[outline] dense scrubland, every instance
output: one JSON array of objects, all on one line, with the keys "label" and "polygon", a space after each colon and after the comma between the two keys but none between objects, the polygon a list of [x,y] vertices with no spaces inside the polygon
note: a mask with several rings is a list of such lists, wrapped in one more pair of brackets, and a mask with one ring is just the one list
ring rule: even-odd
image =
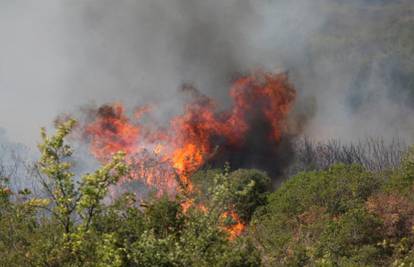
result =
[{"label": "dense scrubland", "polygon": [[[66,141],[75,122],[70,120],[58,126],[56,133],[50,136],[43,131],[39,147],[41,156],[34,165],[27,166],[18,155],[2,148],[5,160],[0,162],[0,266],[414,266],[414,149],[397,140],[387,142],[374,138],[351,144],[343,144],[335,140],[318,143],[305,139],[297,140],[294,156],[280,178],[283,182],[274,183],[264,171],[253,169],[232,169],[230,164],[220,169],[202,169],[192,177],[196,190],[189,194],[184,190],[173,196],[160,196],[155,193],[138,199],[136,194],[130,193],[111,195],[111,188],[130,171],[122,153],[117,154],[111,162],[90,173],[81,175],[73,170],[77,163],[72,157],[73,151]],[[360,88],[367,86],[366,75],[374,61],[380,64],[389,86],[397,88],[410,107],[413,96],[414,73],[413,56],[414,21],[412,17],[413,5],[410,1],[372,1],[360,7],[356,0],[345,6],[336,0],[326,7],[334,9],[336,23],[328,23],[325,29],[312,39],[309,62],[326,58],[331,61],[348,59],[360,67],[353,83],[354,95],[349,99],[356,113],[370,99],[370,95],[360,95]],[[193,203],[192,208],[185,209],[183,204],[190,199]],[[233,220],[232,213],[237,214],[238,221]],[[30,188],[16,186],[17,182]]]},{"label": "dense scrubland", "polygon": [[[41,195],[26,189],[15,192],[9,188],[10,179],[17,167],[1,168],[0,215],[0,261],[2,266],[384,266],[410,266],[414,260],[414,150],[395,143],[387,146],[379,140],[371,140],[355,145],[333,145],[337,142],[314,144],[306,140],[298,145],[301,157],[295,158],[295,175],[291,176],[274,191],[269,177],[263,171],[252,169],[233,170],[227,165],[220,169],[202,169],[191,178],[197,189],[187,195],[185,189],[173,196],[152,195],[138,200],[135,194],[127,193],[108,199],[111,186],[116,184],[121,177],[128,175],[129,170],[122,153],[115,155],[112,161],[94,172],[78,176],[73,172],[72,148],[65,141],[75,122],[71,120],[58,126],[56,134],[49,136],[42,130],[42,141],[39,147],[42,156],[32,168],[30,179],[37,179],[43,190]],[[189,200],[193,202],[188,210],[183,204]],[[229,214],[237,214],[238,221],[234,220]]]}]

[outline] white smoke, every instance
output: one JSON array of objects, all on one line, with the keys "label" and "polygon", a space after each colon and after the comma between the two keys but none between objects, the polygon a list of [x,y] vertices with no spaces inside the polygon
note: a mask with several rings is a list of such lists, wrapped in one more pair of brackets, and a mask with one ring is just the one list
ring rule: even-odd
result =
[{"label": "white smoke", "polygon": [[[412,111],[410,105],[402,104],[402,99],[406,98],[405,85],[398,85],[386,74],[401,63],[401,55],[393,54],[394,43],[381,34],[399,12],[395,6],[404,1],[395,1],[393,5],[370,1],[308,0],[138,0],[69,0],[5,0],[0,3],[0,34],[2,41],[0,52],[0,126],[6,128],[11,139],[31,144],[38,140],[38,128],[49,124],[58,113],[65,111],[73,111],[86,104],[122,101],[132,105],[153,101],[160,102],[160,117],[175,110],[180,103],[176,100],[177,89],[184,82],[193,82],[202,92],[225,101],[228,87],[236,75],[260,68],[271,70],[289,70],[294,83],[299,90],[298,109],[310,110],[312,115],[304,133],[316,139],[338,137],[353,140],[370,135],[389,137],[396,135],[412,141]],[[361,38],[361,42],[348,42],[348,38],[359,34],[370,38]],[[364,25],[363,32],[358,25]]]}]

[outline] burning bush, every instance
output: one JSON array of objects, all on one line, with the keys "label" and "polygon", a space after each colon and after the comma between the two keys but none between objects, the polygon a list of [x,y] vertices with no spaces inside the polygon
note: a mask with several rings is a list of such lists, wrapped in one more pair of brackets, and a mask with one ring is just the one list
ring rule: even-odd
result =
[{"label": "burning bush", "polygon": [[268,151],[266,156],[274,154],[283,133],[287,128],[285,122],[295,98],[295,91],[288,81],[288,77],[284,74],[275,74],[259,72],[253,75],[240,78],[234,84],[230,91],[230,95],[233,101],[231,109],[220,112],[214,100],[200,94],[193,88],[185,87],[185,91],[190,92],[192,96],[191,101],[185,105],[183,114],[170,119],[170,124],[153,127],[154,122],[149,126],[138,121],[141,117],[150,112],[151,108],[138,108],[135,119],[131,119],[126,116],[124,107],[120,104],[106,105],[95,111],[91,122],[84,126],[84,135],[89,142],[92,154],[100,161],[106,162],[111,155],[118,151],[124,151],[127,155],[128,162],[135,167],[131,175],[133,179],[144,180],[149,186],[153,186],[163,192],[175,193],[181,190],[192,192],[193,186],[190,177],[208,162],[223,166],[227,159],[234,165],[255,163],[243,159],[244,155],[253,159],[255,155],[243,153],[247,150],[263,153],[257,150],[257,142],[250,143],[249,135],[253,135],[257,138],[261,138],[261,149]]}]

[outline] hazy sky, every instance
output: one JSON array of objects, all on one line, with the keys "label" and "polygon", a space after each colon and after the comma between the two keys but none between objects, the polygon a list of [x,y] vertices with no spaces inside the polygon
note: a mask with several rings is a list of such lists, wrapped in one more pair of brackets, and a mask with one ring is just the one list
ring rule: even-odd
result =
[{"label": "hazy sky", "polygon": [[[278,19],[279,11],[263,3],[251,4],[255,2],[230,0],[223,1],[153,0],[130,1],[30,0],[2,0],[0,4],[0,34],[1,38],[0,57],[0,126],[6,129],[11,140],[32,144],[37,140],[39,127],[49,125],[60,112],[74,110],[81,105],[93,102],[101,103],[116,100],[141,102],[148,98],[167,99],[165,106],[171,105],[170,98],[182,82],[191,81],[200,86],[205,91],[221,97],[226,95],[226,89],[233,75],[241,71],[246,71],[262,65],[276,68],[283,63],[273,59],[278,56],[276,52],[269,57],[269,50],[276,51],[275,47],[269,47],[269,38],[279,38],[275,45],[285,49],[288,39],[284,34],[286,25],[282,22],[290,18],[285,16]],[[298,45],[312,25],[308,24],[298,36]],[[308,7],[304,6],[291,12],[303,13]],[[299,22],[292,14],[295,24]]]},{"label": "hazy sky", "polygon": [[[315,138],[342,137],[358,137],[372,132],[393,135],[401,125],[410,125],[411,119],[399,120],[411,113],[397,102],[389,102],[388,97],[389,90],[376,70],[375,63],[364,79],[367,83],[362,95],[375,95],[374,100],[356,113],[351,111],[347,100],[352,92],[350,83],[358,68],[351,54],[347,59],[325,59],[309,63],[310,53],[308,45],[311,38],[325,27],[328,19],[334,17],[324,3],[330,0],[262,0],[52,0],[1,0],[0,6],[0,128],[5,128],[10,140],[33,145],[38,139],[39,127],[49,125],[58,114],[66,111],[73,112],[83,105],[93,103],[99,104],[119,100],[133,105],[155,99],[161,102],[159,111],[161,115],[166,114],[177,105],[176,92],[182,82],[191,81],[206,94],[224,99],[230,82],[235,75],[260,67],[270,70],[286,69],[293,70],[298,78],[294,81],[297,85],[302,103],[312,96],[316,104],[315,113],[306,132]],[[411,134],[411,129],[403,129],[406,135]]]},{"label": "hazy sky", "polygon": [[[61,27],[61,8],[57,1],[21,1],[5,0],[0,2],[0,36],[1,40],[0,57],[0,127],[6,128],[10,138],[17,141],[28,142],[33,142],[34,132],[42,125],[47,125],[55,116],[60,104],[59,96],[63,88],[68,59],[62,49],[62,42],[64,42],[64,34]],[[44,4],[38,4],[48,2],[46,9]]]}]

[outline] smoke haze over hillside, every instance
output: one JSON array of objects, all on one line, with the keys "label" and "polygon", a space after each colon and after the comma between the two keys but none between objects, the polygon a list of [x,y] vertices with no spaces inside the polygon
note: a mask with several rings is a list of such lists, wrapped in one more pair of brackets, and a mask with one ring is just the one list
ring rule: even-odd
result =
[{"label": "smoke haze over hillside", "polygon": [[[402,1],[385,4],[380,1],[349,1],[345,4],[332,0],[304,1],[286,1],[211,0],[205,1],[179,0],[104,1],[56,0],[31,1],[5,0],[0,3],[0,31],[3,45],[0,49],[0,126],[6,129],[10,139],[32,145],[38,140],[38,128],[50,124],[59,113],[76,111],[85,104],[121,101],[131,105],[142,104],[148,101],[160,103],[159,117],[178,110],[177,88],[184,82],[191,82],[204,93],[227,103],[227,88],[237,75],[261,68],[268,70],[287,70],[298,91],[297,110],[310,116],[304,133],[316,139],[338,137],[353,140],[372,134],[387,137],[398,135],[411,143],[413,119],[410,101],[412,86],[408,73],[414,69],[411,62],[412,53],[407,53],[405,49],[410,36],[412,4]],[[396,30],[407,29],[402,39],[395,40],[390,25]]]}]

